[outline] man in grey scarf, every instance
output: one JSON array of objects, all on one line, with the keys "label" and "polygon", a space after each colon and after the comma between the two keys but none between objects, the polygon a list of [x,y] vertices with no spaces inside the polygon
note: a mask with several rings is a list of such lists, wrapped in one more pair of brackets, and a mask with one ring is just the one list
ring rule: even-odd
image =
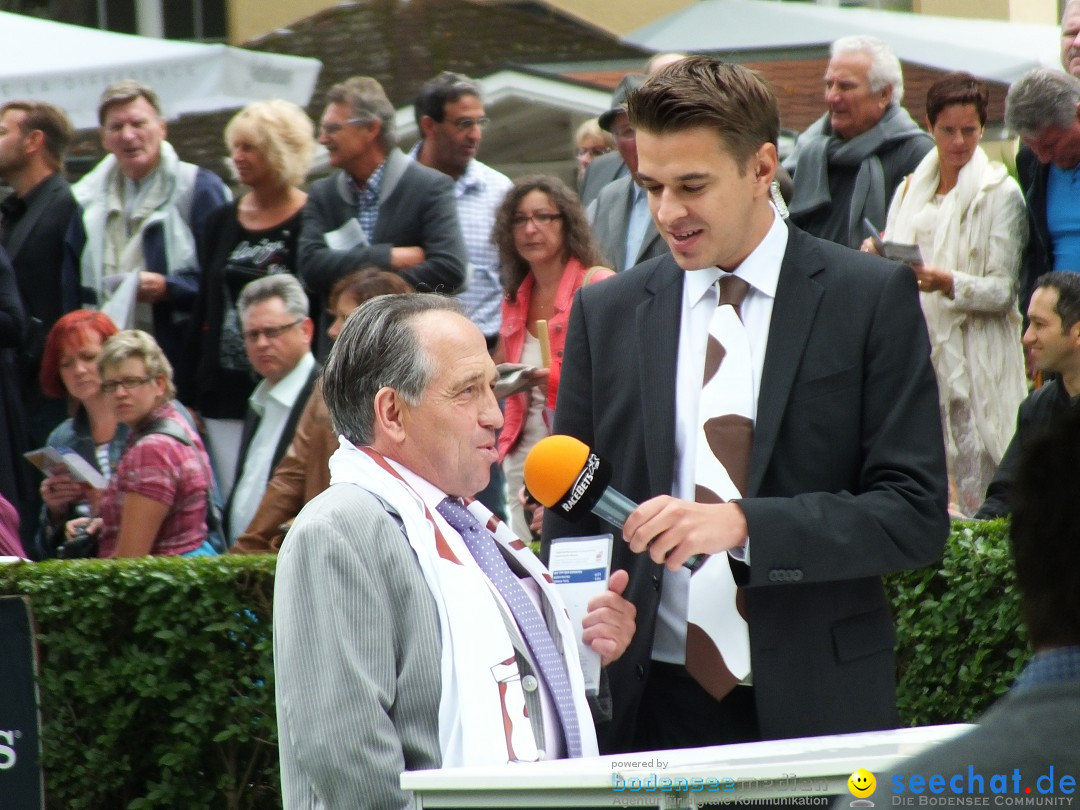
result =
[{"label": "man in grey scarf", "polygon": [[802,133],[793,152],[782,164],[794,176],[794,193],[789,205],[791,220],[809,233],[856,249],[865,237],[861,220],[866,218],[881,230],[895,189],[933,147],[933,141],[900,105],[903,97],[903,79],[899,60],[888,44],[871,36],[850,36],[833,41],[831,57],[825,76],[825,100],[829,110]]}]

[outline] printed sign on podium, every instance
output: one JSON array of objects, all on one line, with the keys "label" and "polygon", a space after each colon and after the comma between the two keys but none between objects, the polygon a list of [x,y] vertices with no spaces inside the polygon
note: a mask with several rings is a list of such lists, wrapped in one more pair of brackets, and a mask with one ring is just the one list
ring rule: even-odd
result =
[{"label": "printed sign on podium", "polygon": [[43,776],[40,763],[40,740],[38,702],[35,677],[36,661],[31,615],[28,603],[20,597],[2,597],[0,601],[0,680],[0,795],[0,805],[25,810],[39,810],[44,808]]}]

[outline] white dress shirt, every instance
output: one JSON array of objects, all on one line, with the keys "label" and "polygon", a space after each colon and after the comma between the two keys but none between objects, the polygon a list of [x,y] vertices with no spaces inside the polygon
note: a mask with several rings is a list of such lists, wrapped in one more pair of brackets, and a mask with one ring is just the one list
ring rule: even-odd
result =
[{"label": "white dress shirt", "polygon": [[[437,487],[392,459],[386,458],[387,462],[394,468],[423,501],[440,531],[458,560],[465,562],[482,571],[458,531],[451,527],[437,510],[438,505],[448,496]],[[546,759],[566,758],[565,745],[556,707],[543,678],[536,677],[537,687],[541,702],[545,740],[544,755]],[[530,577],[519,577],[519,581],[534,606],[543,615],[542,598],[538,584]],[[492,583],[490,589],[508,619],[514,621],[510,608]],[[538,670],[535,662],[531,662],[534,670]]]},{"label": "white dress shirt", "polygon": [[[685,272],[676,377],[675,472],[672,488],[673,497],[693,501],[695,496],[696,444],[700,426],[698,410],[704,371],[705,349],[710,321],[718,304],[717,281],[723,272],[718,266]],[[750,289],[740,308],[742,320],[748,333],[754,376],[753,414],[755,423],[760,385],[778,280],[788,238],[788,227],[774,210],[774,219],[768,233],[733,273],[750,284]],[[652,653],[652,659],[675,664],[684,664],[690,571],[681,568],[674,573],[665,569]],[[744,550],[732,550],[732,555],[749,563],[749,542]]]},{"label": "white dress shirt", "polygon": [[228,524],[230,545],[245,530],[253,518],[265,492],[271,472],[273,457],[290,414],[315,365],[315,359],[309,351],[289,373],[275,384],[263,379],[249,398],[249,406],[261,419],[248,447],[242,474],[234,486]]}]

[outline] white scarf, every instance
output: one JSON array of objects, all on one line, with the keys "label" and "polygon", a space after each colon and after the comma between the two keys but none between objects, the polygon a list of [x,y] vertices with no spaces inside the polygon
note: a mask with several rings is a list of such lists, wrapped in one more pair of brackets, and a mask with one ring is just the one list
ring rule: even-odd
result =
[{"label": "white scarf", "polygon": [[[502,765],[509,761],[531,761],[539,758],[531,724],[524,712],[525,704],[514,649],[500,603],[491,591],[490,583],[477,566],[461,564],[448,546],[421,497],[398,475],[384,458],[369,448],[358,448],[341,436],[338,449],[330,459],[331,485],[353,484],[371,493],[399,515],[438,610],[442,642],[439,735],[443,767]],[[574,696],[584,756],[596,756],[597,744],[577,651],[576,633],[546,569],[522,541],[477,500],[466,507],[493,535],[500,546],[538,584],[556,624],[553,640],[564,656]]]},{"label": "white scarf", "polygon": [[[986,275],[984,266],[993,223],[984,205],[990,192],[1010,179],[1003,164],[991,162],[982,147],[977,147],[970,160],[960,170],[956,186],[944,196],[938,211],[932,253],[923,257],[926,265],[978,276]],[[969,314],[956,308],[955,301],[939,293],[919,293],[928,323],[933,323],[932,356],[940,390],[968,401],[972,400],[970,382],[973,372],[967,364],[986,366],[981,370],[984,379],[1000,378],[1002,358],[976,352],[969,358],[965,350],[964,324]],[[898,190],[890,210],[885,232],[885,239],[907,244],[917,243],[915,219],[924,206],[936,195],[940,179],[938,149],[929,152]],[[976,420],[984,446],[999,459],[1012,433],[1010,414],[1003,419],[989,419],[986,414],[976,414]],[[1018,311],[1010,310],[1005,316],[1015,322],[1016,334],[1021,331]],[[953,443],[951,431],[946,431],[947,441]]]},{"label": "white scarf", "polygon": [[[127,221],[123,196],[124,177],[119,170],[115,156],[110,154],[71,189],[83,209],[86,241],[81,258],[81,285],[97,294],[99,309],[111,298],[111,291],[104,290],[103,277],[146,269],[143,250],[143,233],[152,225],[162,223],[168,276],[178,270],[197,266],[195,241],[187,221],[197,168],[191,164],[181,162],[171,144],[162,141],[158,166],[143,182],[150,184]],[[149,325],[152,332],[152,318],[148,305],[139,304],[135,320],[144,327]],[[117,325],[125,329],[137,324],[133,322]]]}]

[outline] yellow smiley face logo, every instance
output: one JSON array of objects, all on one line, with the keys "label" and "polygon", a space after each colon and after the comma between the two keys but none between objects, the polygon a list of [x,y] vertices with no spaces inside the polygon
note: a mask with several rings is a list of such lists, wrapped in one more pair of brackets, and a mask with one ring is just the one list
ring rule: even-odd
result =
[{"label": "yellow smiley face logo", "polygon": [[859,798],[865,798],[873,794],[876,788],[876,780],[874,775],[866,769],[860,769],[851,774],[848,781],[848,788],[851,794]]}]

